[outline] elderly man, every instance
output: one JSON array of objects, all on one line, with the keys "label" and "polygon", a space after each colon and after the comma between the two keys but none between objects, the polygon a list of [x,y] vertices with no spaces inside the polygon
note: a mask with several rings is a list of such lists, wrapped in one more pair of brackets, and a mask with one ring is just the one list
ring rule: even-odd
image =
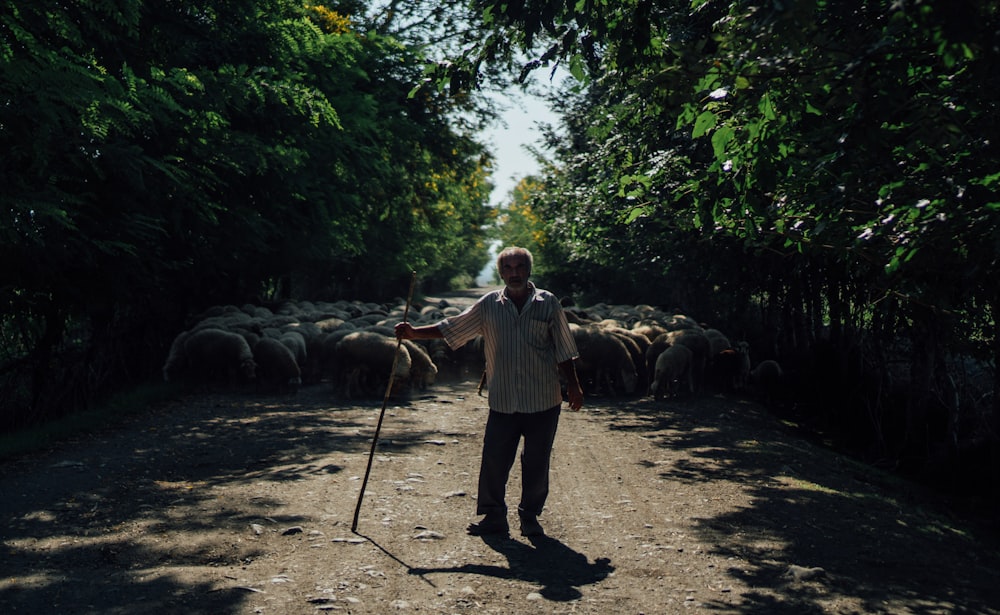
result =
[{"label": "elderly man", "polygon": [[488,293],[462,313],[431,325],[414,327],[408,323],[398,323],[394,330],[400,339],[423,339],[442,338],[455,350],[479,335],[483,337],[490,410],[485,431],[478,487],[477,514],[485,517],[467,528],[472,535],[505,534],[509,532],[505,499],[506,486],[520,440],[525,439],[522,454],[522,489],[518,512],[523,536],[541,536],[544,532],[538,520],[549,492],[549,463],[562,403],[560,373],[565,381],[570,408],[577,411],[582,407],[583,395],[573,362],[578,352],[561,305],[553,293],[536,287],[529,280],[533,262],[531,253],[525,248],[509,247],[497,255],[497,268],[506,288]]}]

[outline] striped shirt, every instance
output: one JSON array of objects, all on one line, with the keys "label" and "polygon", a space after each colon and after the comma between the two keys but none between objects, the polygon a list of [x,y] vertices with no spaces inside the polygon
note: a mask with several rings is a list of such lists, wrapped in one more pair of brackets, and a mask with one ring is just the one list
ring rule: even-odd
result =
[{"label": "striped shirt", "polygon": [[536,288],[529,283],[531,294],[520,312],[502,289],[488,293],[459,315],[442,320],[438,326],[451,349],[459,348],[479,335],[483,336],[490,409],[504,414],[541,412],[562,404],[562,396],[558,368],[559,363],[577,358],[578,352],[564,312],[557,298],[551,292]]}]

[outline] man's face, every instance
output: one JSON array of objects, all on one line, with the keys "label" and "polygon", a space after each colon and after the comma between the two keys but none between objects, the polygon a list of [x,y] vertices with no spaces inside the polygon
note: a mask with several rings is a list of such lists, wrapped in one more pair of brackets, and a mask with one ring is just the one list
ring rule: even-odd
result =
[{"label": "man's face", "polygon": [[526,256],[514,254],[503,258],[500,268],[500,276],[508,288],[514,291],[526,290],[530,271]]}]

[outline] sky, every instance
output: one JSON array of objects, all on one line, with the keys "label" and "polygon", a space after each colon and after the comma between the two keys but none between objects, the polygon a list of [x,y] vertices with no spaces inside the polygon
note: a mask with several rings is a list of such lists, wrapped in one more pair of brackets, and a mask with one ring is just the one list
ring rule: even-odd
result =
[{"label": "sky", "polygon": [[515,101],[502,101],[507,108],[503,115],[505,126],[498,124],[487,130],[484,136],[486,143],[495,155],[495,167],[492,180],[495,185],[490,202],[498,206],[509,202],[508,195],[522,178],[538,172],[540,168],[532,155],[525,150],[525,146],[541,146],[541,135],[537,127],[538,122],[547,123],[556,123],[557,119],[542,100],[528,95],[519,95]]},{"label": "sky", "polygon": [[[497,207],[507,204],[510,199],[510,194],[520,180],[526,176],[538,173],[540,169],[532,154],[525,150],[525,146],[541,147],[541,134],[538,128],[538,123],[558,124],[558,118],[541,98],[520,94],[511,100],[505,98],[500,101],[505,109],[502,116],[504,121],[488,128],[483,136],[485,143],[495,155],[495,163],[492,180],[494,186],[489,203]],[[480,286],[491,284],[495,267],[492,260],[483,269],[477,278],[477,282]],[[495,245],[491,251],[491,255],[495,255]],[[547,82],[547,73],[543,80]]]}]

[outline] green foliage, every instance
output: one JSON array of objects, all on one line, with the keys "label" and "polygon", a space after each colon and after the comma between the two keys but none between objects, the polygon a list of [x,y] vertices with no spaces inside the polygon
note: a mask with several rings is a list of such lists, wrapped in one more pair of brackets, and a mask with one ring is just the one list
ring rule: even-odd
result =
[{"label": "green foliage", "polygon": [[[0,0],[0,173],[5,221],[0,227],[0,255],[5,261],[0,287],[4,352],[0,372],[10,376],[0,393],[7,402],[0,426],[33,422],[60,408],[70,410],[127,383],[155,375],[185,314],[210,305],[285,298],[391,297],[402,293],[412,268],[428,279],[447,280],[484,264],[487,196],[483,148],[449,123],[454,104],[433,95],[406,98],[422,71],[422,57],[416,48],[368,28],[359,2],[307,7],[292,0],[137,2],[129,0],[85,0],[57,5]],[[70,358],[87,357],[78,369]],[[47,384],[65,381],[67,390]]]},{"label": "green foliage", "polygon": [[546,272],[566,290],[591,300],[656,302],[744,332],[759,358],[789,358],[810,397],[796,400],[818,425],[869,454],[911,464],[927,452],[994,441],[1000,410],[999,378],[992,378],[993,395],[955,388],[970,359],[988,357],[992,373],[1000,357],[996,331],[1000,222],[997,204],[997,90],[989,87],[1000,64],[996,41],[1000,12],[997,2],[750,2],[547,1],[530,3],[478,2],[488,31],[435,77],[445,86],[474,83],[482,66],[526,54],[525,70],[560,63],[581,81],[580,92],[565,92],[555,107],[563,112],[565,135],[550,142],[555,162],[541,189],[531,191],[530,209],[539,221],[533,230],[517,218],[516,235],[539,234],[557,270]]}]

